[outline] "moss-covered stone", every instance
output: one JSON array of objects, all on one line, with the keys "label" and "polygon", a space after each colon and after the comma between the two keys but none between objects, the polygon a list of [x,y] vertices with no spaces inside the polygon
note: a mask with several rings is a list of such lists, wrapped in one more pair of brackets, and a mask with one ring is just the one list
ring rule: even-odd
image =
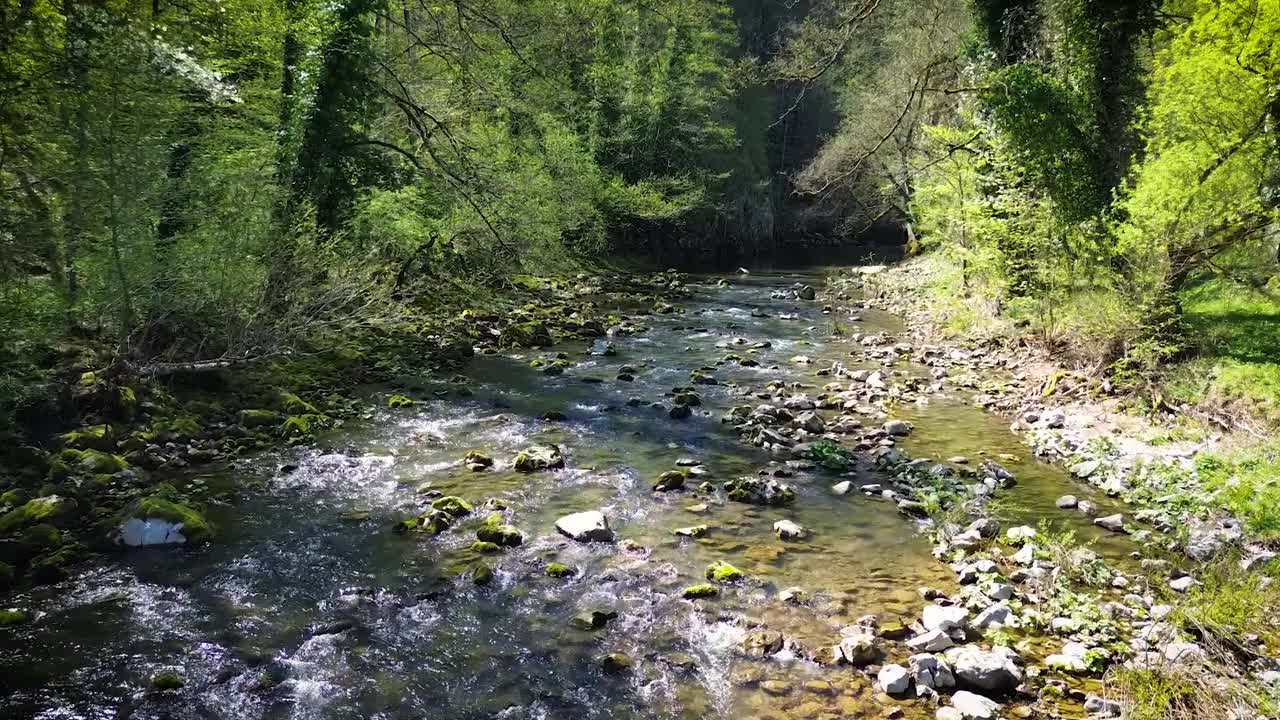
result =
[{"label": "moss-covered stone", "polygon": [[550,469],[560,469],[565,467],[565,461],[559,447],[555,445],[547,445],[543,446],[533,446],[518,453],[514,461],[514,466],[517,471],[524,472],[533,472]]},{"label": "moss-covered stone", "polygon": [[14,626],[24,624],[29,620],[27,613],[18,610],[6,609],[0,609],[0,627]]},{"label": "moss-covered stone", "polygon": [[61,438],[64,447],[79,450],[93,450],[108,451],[114,448],[116,443],[116,434],[111,425],[105,424],[96,425],[83,427],[63,434]]},{"label": "moss-covered stone", "polygon": [[467,453],[463,461],[464,465],[470,470],[474,472],[479,472],[492,467],[495,464],[493,458],[474,450]]},{"label": "moss-covered stone", "polygon": [[575,576],[576,570],[572,567],[558,562],[554,562],[547,565],[545,571],[548,576],[555,578],[563,578]]},{"label": "moss-covered stone", "polygon": [[183,687],[184,683],[183,679],[175,672],[168,671],[159,673],[152,677],[151,684],[154,689],[162,691],[169,691],[179,689]]},{"label": "moss-covered stone", "polygon": [[273,426],[277,425],[281,422],[279,414],[271,410],[259,409],[245,409],[240,411],[239,416],[240,424],[247,428],[255,428]]},{"label": "moss-covered stone", "polygon": [[481,554],[497,554],[502,552],[502,547],[495,543],[481,540],[475,540],[470,546],[471,551]]},{"label": "moss-covered stone", "polygon": [[416,403],[413,399],[403,395],[395,394],[388,398],[387,404],[389,408],[395,409],[399,408],[410,407]]},{"label": "moss-covered stone", "polygon": [[719,594],[719,590],[715,586],[708,584],[697,584],[685,588],[682,592],[682,597],[686,599],[701,599],[714,597]]},{"label": "moss-covered stone", "polygon": [[505,547],[514,547],[523,544],[523,535],[520,530],[508,524],[504,523],[501,515],[495,512],[490,514],[476,532],[477,540],[488,542]]},{"label": "moss-covered stone", "polygon": [[303,415],[293,415],[288,417],[281,426],[280,434],[293,444],[310,441],[313,437],[315,432],[331,427],[333,422],[329,416],[321,414],[305,414]]},{"label": "moss-covered stone", "polygon": [[313,415],[320,414],[319,410],[312,404],[304,400],[294,393],[283,391],[280,394],[280,406],[288,415]]},{"label": "moss-covered stone", "polygon": [[652,487],[653,490],[659,492],[665,492],[682,489],[685,485],[686,477],[685,473],[676,470],[668,471],[662,473]]},{"label": "moss-covered stone", "polygon": [[453,516],[441,511],[433,509],[417,516],[400,521],[395,527],[396,533],[414,533],[438,535],[447,530],[453,523]]},{"label": "moss-covered stone", "polygon": [[554,340],[546,326],[542,322],[532,321],[512,324],[503,330],[499,338],[499,344],[508,347],[545,347],[553,344]]},{"label": "moss-covered stone", "polygon": [[68,527],[78,518],[78,505],[73,499],[56,495],[52,495],[32,499],[15,509],[0,516],[0,535],[12,534],[34,524],[45,523],[56,525],[60,527]]},{"label": "moss-covered stone", "polygon": [[68,474],[83,472],[94,474],[113,474],[128,468],[129,464],[122,456],[94,449],[78,450],[69,448],[63,450],[58,457],[63,465],[51,467],[50,476],[55,478],[55,473],[64,469]]},{"label": "moss-covered stone", "polygon": [[123,513],[122,520],[126,522],[132,519],[144,521],[151,519],[160,520],[180,526],[179,531],[189,544],[202,544],[212,539],[214,532],[212,527],[200,512],[189,506],[156,494],[139,499]]},{"label": "moss-covered stone", "polygon": [[37,524],[26,528],[19,536],[19,542],[27,556],[33,556],[59,547],[62,542],[62,533],[58,528],[50,524]]},{"label": "moss-covered stone", "polygon": [[721,561],[716,561],[707,568],[705,574],[706,578],[715,582],[724,583],[735,582],[744,579],[745,574],[741,571],[727,562]]},{"label": "moss-covered stone", "polygon": [[629,671],[633,666],[633,662],[630,657],[622,653],[611,653],[601,657],[599,661],[600,666],[603,671],[608,674],[620,674]]},{"label": "moss-covered stone", "polygon": [[136,417],[138,408],[138,401],[137,396],[133,388],[125,385],[115,387],[114,406],[114,411],[116,416],[122,420],[127,421],[131,421]]},{"label": "moss-covered stone", "polygon": [[473,510],[471,504],[461,497],[455,496],[445,496],[433,500],[431,504],[434,509],[447,513],[455,517],[459,517],[470,515]]}]

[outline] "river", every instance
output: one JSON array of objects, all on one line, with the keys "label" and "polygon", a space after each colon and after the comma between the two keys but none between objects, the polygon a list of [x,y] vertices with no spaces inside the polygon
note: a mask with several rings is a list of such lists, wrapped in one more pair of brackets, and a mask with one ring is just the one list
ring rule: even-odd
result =
[{"label": "river", "polygon": [[[561,376],[548,376],[528,364],[543,351],[476,356],[464,371],[465,385],[442,378],[411,378],[401,391],[424,400],[407,409],[386,408],[387,387],[362,390],[377,400],[375,416],[324,435],[316,447],[285,449],[171,479],[176,482],[232,483],[245,488],[235,505],[211,508],[219,539],[203,548],[139,550],[115,554],[70,581],[9,597],[4,604],[35,611],[31,624],[0,630],[0,718],[298,718],[840,718],[878,715],[885,709],[868,676],[847,667],[823,668],[784,652],[763,662],[734,652],[749,627],[765,626],[813,648],[868,613],[909,624],[924,606],[918,587],[955,590],[955,573],[936,559],[918,526],[881,498],[831,492],[835,472],[791,469],[797,500],[785,508],[762,508],[689,492],[654,494],[652,480],[685,457],[700,463],[715,484],[783,462],[745,444],[720,418],[734,405],[759,403],[741,392],[774,381],[803,383],[815,395],[828,380],[813,373],[835,360],[858,367],[857,346],[831,333],[833,319],[852,332],[901,332],[901,319],[872,310],[824,315],[820,304],[770,296],[798,280],[818,284],[820,275],[774,275],[733,278],[730,288],[697,282],[679,314],[634,316],[647,332],[558,347],[573,365]],[[1087,518],[1054,510],[1055,496],[1092,493],[1059,469],[1036,462],[1005,421],[974,406],[968,391],[956,389],[893,410],[917,428],[903,446],[916,457],[1016,455],[1004,463],[1020,480],[1004,497],[1011,513],[1032,523],[1048,516],[1097,538]],[[526,541],[498,555],[473,554],[474,520],[433,538],[393,534],[393,523],[422,510],[428,490],[461,496],[476,506],[495,498]],[[558,516],[601,509],[625,543],[573,543],[553,529]],[[749,577],[712,600],[688,601],[679,596],[716,559],[731,562]],[[653,407],[705,366],[720,384],[697,386],[703,404],[682,422]],[[515,473],[510,461],[521,448],[556,442],[568,458],[564,471]],[[772,343],[754,354],[761,366],[718,365],[735,337]],[[594,632],[572,626],[572,617],[590,610],[612,610],[618,617]],[[772,523],[786,517],[810,530],[804,541],[779,541]],[[469,473],[459,461],[472,448],[496,458],[495,470]],[[493,582],[478,586],[456,572],[479,562],[494,570]],[[633,660],[629,672],[605,673],[598,658],[616,651]],[[154,691],[150,679],[169,670],[184,681],[177,691]],[[544,567],[553,560],[576,569],[571,578],[548,578]],[[808,604],[782,602],[781,589],[802,587]],[[707,524],[703,538],[678,537],[674,528]],[[634,382],[615,380],[621,365],[635,367]],[[900,363],[897,367],[927,377],[927,369]],[[565,420],[542,420],[550,410],[564,413]],[[796,354],[813,358],[811,366],[790,361]]]}]

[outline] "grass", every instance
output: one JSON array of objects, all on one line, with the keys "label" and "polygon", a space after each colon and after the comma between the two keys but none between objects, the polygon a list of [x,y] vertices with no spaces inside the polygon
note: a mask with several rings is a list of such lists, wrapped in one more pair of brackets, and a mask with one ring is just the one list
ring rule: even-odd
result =
[{"label": "grass", "polygon": [[1241,518],[1250,534],[1265,542],[1280,542],[1280,440],[1271,440],[1225,453],[1201,453],[1196,460],[1196,471],[1207,488],[1216,492],[1219,502]]}]

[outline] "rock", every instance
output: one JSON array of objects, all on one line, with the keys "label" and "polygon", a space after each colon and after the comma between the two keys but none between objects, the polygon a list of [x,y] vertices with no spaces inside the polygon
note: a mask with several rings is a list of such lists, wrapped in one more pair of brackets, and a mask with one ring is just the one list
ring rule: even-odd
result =
[{"label": "rock", "polygon": [[1058,498],[1055,502],[1057,508],[1062,509],[1075,509],[1078,505],[1078,501],[1075,495],[1065,495]]},{"label": "rock", "polygon": [[477,451],[472,451],[467,453],[463,460],[464,466],[473,472],[478,472],[490,468],[494,465],[494,460],[489,456],[482,454]]},{"label": "rock", "polygon": [[906,641],[906,645],[913,651],[927,653],[940,652],[954,646],[954,641],[945,632],[938,630],[930,630]]},{"label": "rock", "polygon": [[1029,526],[1017,526],[1007,530],[1006,535],[1010,541],[1016,544],[1021,544],[1035,537],[1037,533],[1036,529]]},{"label": "rock", "polygon": [[689,406],[681,404],[676,404],[668,412],[670,418],[678,420],[682,420],[691,417],[692,411]]},{"label": "rock", "polygon": [[553,562],[547,565],[545,572],[549,577],[558,578],[565,578],[574,576],[577,573],[575,569],[565,564]]},{"label": "rock", "polygon": [[603,629],[612,620],[618,618],[618,612],[611,610],[590,610],[578,614],[571,619],[570,624],[581,630],[592,631]]},{"label": "rock", "polygon": [[[281,417],[275,412],[268,410],[246,409],[239,412],[239,420],[240,424],[247,428],[255,428],[275,426],[281,424]],[[400,396],[392,396],[393,400]],[[391,405],[391,407],[397,407],[397,405]]]},{"label": "rock", "polygon": [[677,470],[667,471],[662,473],[652,487],[653,490],[659,492],[665,492],[683,489],[685,485],[686,477],[685,473]]},{"label": "rock", "polygon": [[881,668],[877,675],[877,684],[884,693],[891,695],[901,695],[909,689],[911,681],[911,676],[908,670],[900,665],[890,664]]},{"label": "rock", "polygon": [[1071,472],[1078,477],[1083,478],[1089,478],[1096,474],[1102,466],[1102,461],[1098,460],[1090,460],[1077,463],[1071,467]]},{"label": "rock", "polygon": [[1063,412],[1056,410],[1050,410],[1040,415],[1036,423],[1051,429],[1060,429],[1064,427],[1067,418]]},{"label": "rock", "polygon": [[723,561],[716,561],[706,568],[705,577],[709,580],[720,583],[727,583],[740,581],[745,578],[745,574],[740,570],[728,563]]},{"label": "rock", "polygon": [[[454,518],[447,513],[433,509],[414,517],[399,522],[395,527],[396,533],[419,533],[435,535],[439,535],[452,526]],[[482,536],[480,540],[491,541]]]},{"label": "rock", "polygon": [[937,708],[935,715],[935,720],[964,720],[963,716],[960,711],[952,707],[947,706]]},{"label": "rock", "polygon": [[1173,642],[1165,645],[1163,649],[1163,655],[1166,660],[1173,663],[1189,663],[1201,661],[1207,658],[1206,652],[1199,644],[1191,642]]},{"label": "rock", "polygon": [[633,662],[630,657],[622,653],[610,653],[600,657],[599,664],[603,672],[607,674],[620,674],[629,671],[633,666]]},{"label": "rock", "polygon": [[504,547],[516,547],[523,544],[523,534],[516,528],[503,522],[501,515],[495,511],[489,515],[484,522],[476,531],[476,536],[479,541],[492,543]]},{"label": "rock", "polygon": [[1015,553],[1012,559],[1016,563],[1027,566],[1032,565],[1035,560],[1036,546],[1032,543],[1027,543]]},{"label": "rock", "polygon": [[790,520],[783,519],[774,523],[773,528],[778,537],[783,540],[800,540],[807,536],[807,530],[803,527]]},{"label": "rock", "polygon": [[574,540],[581,542],[610,542],[614,541],[614,535],[608,524],[606,517],[600,511],[585,511],[562,517],[556,521],[555,526],[558,531]]},{"label": "rock", "polygon": [[934,604],[925,606],[922,618],[922,625],[927,630],[938,630],[945,633],[954,630],[964,630],[968,624],[969,613],[967,609],[957,606],[946,607]]},{"label": "rock", "polygon": [[789,486],[772,478],[750,477],[743,477],[725,483],[724,487],[730,500],[752,504],[777,506],[793,502],[795,498],[794,490]]},{"label": "rock", "polygon": [[928,653],[921,653],[910,656],[909,662],[912,678],[918,690],[924,688],[936,690],[954,687],[955,679],[950,666],[942,659]]},{"label": "rock", "polygon": [[950,698],[951,706],[958,711],[964,720],[992,720],[998,717],[999,704],[987,698],[968,691],[958,691]]},{"label": "rock", "polygon": [[514,463],[515,470],[522,472],[533,472],[550,469],[560,469],[565,467],[565,461],[559,447],[555,445],[529,447],[517,454]]},{"label": "rock", "polygon": [[784,588],[778,595],[778,598],[781,602],[795,605],[804,604],[808,599],[808,595],[806,591],[799,587],[792,587]]},{"label": "rock", "polygon": [[719,590],[715,586],[708,584],[700,584],[685,587],[681,594],[684,599],[699,599],[715,597],[719,594]]},{"label": "rock", "polygon": [[965,530],[966,533],[975,533],[981,538],[991,538],[995,537],[999,530],[999,525],[994,519],[988,518],[981,518],[974,521],[967,526]]},{"label": "rock", "polygon": [[211,539],[213,534],[212,528],[200,513],[189,507],[158,496],[148,496],[137,501],[124,511],[118,533],[119,542],[129,547],[181,544],[200,544]]},{"label": "rock", "polygon": [[842,496],[850,492],[852,488],[852,481],[842,481],[832,486],[831,490],[835,495]]},{"label": "rock", "polygon": [[812,434],[820,434],[826,431],[826,424],[820,416],[812,412],[806,412],[797,416],[794,422],[800,428]]},{"label": "rock", "polygon": [[480,540],[476,540],[469,546],[471,551],[481,554],[487,555],[500,553],[503,549],[497,544],[492,542]]},{"label": "rock", "polygon": [[996,604],[985,609],[978,614],[973,623],[973,626],[979,629],[984,630],[999,626],[1012,624],[1013,616],[1012,611],[1007,605],[1001,604]]},{"label": "rock", "polygon": [[802,300],[811,301],[815,300],[816,296],[816,292],[814,288],[808,285],[804,285],[796,291],[797,297]]},{"label": "rock", "polygon": [[861,667],[878,661],[883,657],[884,651],[880,641],[870,632],[864,632],[844,637],[839,645],[840,652],[844,662],[857,667]]},{"label": "rock", "polygon": [[[54,494],[30,499],[0,517],[0,535],[9,535],[36,524],[49,524],[61,529],[69,529],[75,525],[80,515],[78,504],[74,499]],[[11,498],[18,499],[20,494],[5,493]]]},{"label": "rock", "polygon": [[467,501],[462,498],[455,496],[445,496],[433,500],[431,504],[432,508],[456,517],[462,517],[471,514],[473,508]]},{"label": "rock", "polygon": [[750,658],[761,659],[779,652],[783,646],[784,639],[781,633],[774,631],[765,630],[748,633],[739,644],[740,652]]},{"label": "rock", "polygon": [[1111,515],[1095,519],[1093,524],[1113,532],[1124,532],[1124,518],[1123,514],[1116,513]]},{"label": "rock", "polygon": [[1190,588],[1196,584],[1196,580],[1190,576],[1184,576],[1171,580],[1168,584],[1170,588],[1176,592],[1183,593],[1187,592]]},{"label": "rock", "polygon": [[153,676],[151,680],[151,685],[155,690],[164,691],[178,690],[184,686],[184,682],[178,674],[173,672],[161,672]]},{"label": "rock", "polygon": [[1118,718],[1123,716],[1123,708],[1119,703],[1105,699],[1095,694],[1087,695],[1083,706],[1085,711],[1090,714],[1102,718]]},{"label": "rock", "polygon": [[673,531],[677,536],[699,538],[705,536],[708,530],[708,526],[704,525],[698,525],[696,526],[691,526],[678,528]]},{"label": "rock", "polygon": [[975,646],[969,645],[946,650],[945,656],[960,684],[980,689],[1000,692],[1013,690],[1022,681],[1022,673],[1010,658],[1007,650],[1000,648],[990,651],[985,651]]},{"label": "rock", "polygon": [[910,423],[902,420],[892,420],[883,424],[882,431],[886,434],[892,436],[908,436],[912,431],[912,427]]}]

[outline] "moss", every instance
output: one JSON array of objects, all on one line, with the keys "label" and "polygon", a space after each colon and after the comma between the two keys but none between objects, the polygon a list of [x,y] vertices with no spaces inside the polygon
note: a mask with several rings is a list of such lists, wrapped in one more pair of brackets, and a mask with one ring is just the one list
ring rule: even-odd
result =
[{"label": "moss", "polygon": [[478,540],[506,547],[514,547],[523,544],[523,534],[515,527],[504,523],[501,515],[495,512],[490,514],[476,532]]},{"label": "moss", "polygon": [[555,578],[565,578],[574,576],[577,573],[575,569],[567,565],[560,563],[554,562],[547,565],[545,571],[548,576]]},{"label": "moss", "polygon": [[445,496],[435,499],[431,504],[433,508],[449,514],[455,517],[459,517],[470,515],[473,510],[472,506],[464,499],[456,496]]},{"label": "moss", "polygon": [[407,407],[414,405],[415,401],[411,398],[398,394],[396,394],[387,399],[387,406],[393,409]]},{"label": "moss", "polygon": [[708,584],[697,584],[685,588],[682,592],[682,597],[686,599],[699,599],[715,597],[719,594],[719,590],[715,586]]},{"label": "moss", "polygon": [[745,578],[744,573],[735,567],[728,563],[723,561],[716,561],[707,568],[705,573],[706,579],[721,583],[726,583],[739,581]]},{"label": "moss", "polygon": [[192,415],[183,415],[168,421],[164,426],[164,430],[184,438],[195,438],[201,434],[202,429],[196,417]]},{"label": "moss", "polygon": [[508,347],[544,347],[554,344],[554,340],[546,326],[542,322],[530,321],[532,322],[515,323],[503,330],[499,338],[499,344]]},{"label": "moss", "polygon": [[126,513],[125,517],[142,519],[155,518],[182,525],[181,533],[191,544],[200,544],[212,539],[213,529],[205,518],[192,507],[155,495],[139,499]]},{"label": "moss", "polygon": [[260,409],[246,409],[240,411],[239,416],[240,423],[247,428],[254,428],[271,426],[276,425],[280,422],[279,416],[275,411]]},{"label": "moss", "polygon": [[503,549],[496,543],[479,540],[475,540],[470,546],[470,550],[476,553],[483,554],[499,554]]},{"label": "moss", "polygon": [[24,529],[19,537],[21,544],[30,556],[59,546],[62,542],[62,532],[51,524],[37,524]]},{"label": "moss", "polygon": [[110,450],[114,448],[116,441],[116,435],[112,427],[106,424],[87,426],[65,433],[61,437],[64,447],[79,450]]},{"label": "moss", "polygon": [[16,610],[4,609],[0,609],[0,627],[14,626],[24,624],[30,619],[26,612]]},{"label": "moss", "polygon": [[438,535],[448,529],[453,524],[453,517],[447,513],[433,509],[414,517],[406,519],[398,523],[395,527],[396,533],[413,533]]},{"label": "moss", "polygon": [[56,477],[55,473],[64,469],[69,475],[78,471],[96,474],[113,474],[128,468],[129,464],[123,457],[94,449],[79,450],[67,448],[58,455],[62,465],[52,465],[50,471],[50,477]]},{"label": "moss", "polygon": [[137,413],[138,405],[138,401],[136,393],[131,387],[122,385],[115,389],[115,410],[117,415],[122,419],[126,421],[130,421],[134,419]]},{"label": "moss", "polygon": [[333,423],[329,416],[321,414],[290,415],[280,427],[280,434],[294,444],[308,441],[313,438],[315,432],[331,427]]},{"label": "moss", "polygon": [[76,504],[74,500],[56,495],[35,498],[0,517],[0,535],[11,534],[31,525],[44,522],[65,523],[75,515]]},{"label": "moss", "polygon": [[151,680],[151,684],[154,689],[164,691],[181,689],[184,684],[183,680],[176,672],[161,672],[153,676]]}]

